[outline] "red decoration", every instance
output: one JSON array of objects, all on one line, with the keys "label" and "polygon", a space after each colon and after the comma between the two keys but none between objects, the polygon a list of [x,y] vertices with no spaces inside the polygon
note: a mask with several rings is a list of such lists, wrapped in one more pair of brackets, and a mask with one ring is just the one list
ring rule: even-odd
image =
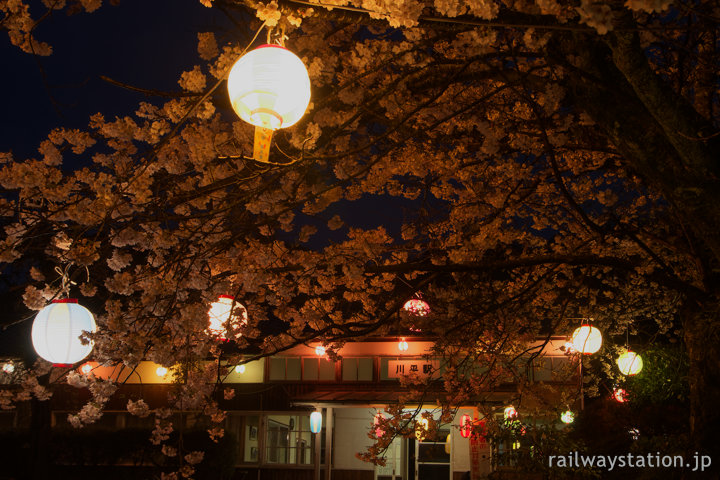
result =
[{"label": "red decoration", "polygon": [[466,414],[461,417],[460,426],[460,433],[463,438],[468,438],[472,435],[473,425],[472,417],[470,415]]},{"label": "red decoration", "polygon": [[613,392],[613,399],[620,403],[623,403],[627,401],[627,393],[625,389],[619,388],[615,388]]},{"label": "red decoration", "polygon": [[410,300],[409,300],[404,304],[403,309],[408,312],[414,315],[419,316],[427,316],[430,312],[430,308],[428,304],[421,299],[415,298]]}]

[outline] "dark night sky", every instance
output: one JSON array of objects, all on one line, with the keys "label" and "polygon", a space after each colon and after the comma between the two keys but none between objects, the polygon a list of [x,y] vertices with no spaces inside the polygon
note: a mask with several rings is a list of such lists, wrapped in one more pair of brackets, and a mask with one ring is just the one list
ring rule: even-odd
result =
[{"label": "dark night sky", "polygon": [[[0,151],[12,150],[18,158],[36,155],[37,145],[52,128],[59,126],[86,128],[90,114],[103,112],[107,119],[132,113],[140,100],[158,102],[157,98],[145,99],[142,95],[110,85],[99,79],[100,74],[142,88],[179,91],[177,81],[181,73],[199,62],[196,52],[197,32],[227,28],[228,23],[218,11],[204,7],[196,0],[122,0],[118,7],[105,3],[98,11],[67,16],[64,12],[56,13],[37,27],[35,38],[52,44],[54,51],[50,57],[34,57],[11,45],[6,35],[0,41],[0,56],[4,74],[0,76],[5,97],[0,134]],[[32,13],[36,19],[41,15],[44,7],[33,1]]]}]

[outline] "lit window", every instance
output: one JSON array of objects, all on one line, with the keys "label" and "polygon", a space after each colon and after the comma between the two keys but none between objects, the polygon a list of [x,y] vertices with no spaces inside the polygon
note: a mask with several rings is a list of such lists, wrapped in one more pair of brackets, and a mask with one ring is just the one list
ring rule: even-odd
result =
[{"label": "lit window", "polygon": [[[314,435],[310,430],[310,413],[298,415],[268,415],[267,420],[265,462],[271,464],[313,465],[314,457]],[[323,445],[325,437],[324,429],[319,433]],[[325,458],[321,450],[321,462]]]}]

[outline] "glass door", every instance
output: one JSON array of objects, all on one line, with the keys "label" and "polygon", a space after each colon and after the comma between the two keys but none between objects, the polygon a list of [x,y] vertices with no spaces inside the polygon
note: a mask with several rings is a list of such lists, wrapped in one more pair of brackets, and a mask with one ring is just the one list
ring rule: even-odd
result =
[{"label": "glass door", "polygon": [[449,430],[439,430],[435,438],[428,438],[421,440],[416,440],[416,446],[417,450],[416,457],[415,480],[451,480],[451,458],[450,454],[451,450]]},{"label": "glass door", "polygon": [[375,480],[404,480],[405,476],[403,474],[403,444],[405,439],[401,438],[395,438],[389,446],[386,452],[386,464],[383,466],[375,466]]}]

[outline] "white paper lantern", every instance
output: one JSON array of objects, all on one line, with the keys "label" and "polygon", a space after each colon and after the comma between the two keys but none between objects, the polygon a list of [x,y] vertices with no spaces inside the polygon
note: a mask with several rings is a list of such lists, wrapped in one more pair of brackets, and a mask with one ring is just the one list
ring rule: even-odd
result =
[{"label": "white paper lantern", "polygon": [[643,366],[643,361],[640,355],[628,350],[626,352],[620,355],[616,361],[621,372],[625,375],[636,375],[642,370]]},{"label": "white paper lantern", "polygon": [[[246,326],[247,322],[247,310],[243,305],[235,301],[233,296],[227,295],[219,295],[218,300],[212,303],[208,313],[209,321],[207,331],[212,335],[224,340],[227,339],[227,331],[237,329],[241,323]],[[234,306],[235,313],[240,313],[239,318],[238,315],[232,315]]]},{"label": "white paper lantern", "polygon": [[228,77],[228,91],[232,107],[241,119],[253,125],[273,130],[288,127],[296,123],[302,116],[309,105],[310,97],[310,80],[305,65],[297,56],[285,48],[278,45],[262,45],[241,57],[233,66]]},{"label": "white paper lantern", "polygon": [[92,352],[93,342],[83,345],[79,338],[83,332],[95,332],[97,328],[94,318],[91,312],[77,303],[77,299],[59,299],[42,309],[36,316],[32,326],[32,340],[34,348],[39,356],[57,366],[70,366],[84,359]]},{"label": "white paper lantern", "polygon": [[592,354],[596,352],[601,348],[602,342],[602,334],[598,329],[587,324],[583,324],[582,326],[574,331],[571,338],[572,343],[576,351],[583,354]]}]

